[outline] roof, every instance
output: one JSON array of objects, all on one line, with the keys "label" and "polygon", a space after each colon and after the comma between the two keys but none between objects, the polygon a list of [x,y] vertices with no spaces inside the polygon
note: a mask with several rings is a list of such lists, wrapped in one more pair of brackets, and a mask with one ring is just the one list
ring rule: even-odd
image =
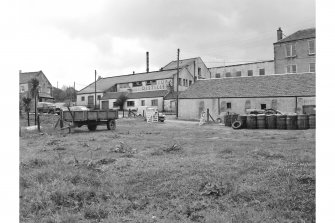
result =
[{"label": "roof", "polygon": [[[181,60],[179,60],[179,66],[180,68],[185,67],[191,64],[198,59],[200,59],[200,57],[195,57],[197,58],[192,58]],[[163,67],[163,70],[172,69],[176,69],[177,67],[177,61],[171,61],[171,62],[167,64],[167,65]]]},{"label": "roof", "polygon": [[44,92],[40,92],[39,95],[39,97],[44,98],[53,98],[51,99],[55,98],[53,97],[49,94]]},{"label": "roof", "polygon": [[130,92],[132,93],[124,92],[106,92],[102,98],[101,100],[115,99],[119,98],[120,95],[124,94],[126,95],[128,99],[133,99],[146,98],[150,98],[163,97],[168,94],[168,90],[159,90],[157,91],[153,91],[135,92]]},{"label": "roof", "polygon": [[190,88],[180,94],[179,98],[216,98],[220,97],[225,98],[239,98],[262,97],[277,97],[300,96],[316,96],[315,85],[315,73],[303,73],[301,74],[284,74],[276,75],[254,76],[214,79],[199,80],[193,84]]},{"label": "roof", "polygon": [[218,68],[223,68],[221,67],[225,68],[237,66],[249,65],[253,64],[266,63],[270,62],[274,62],[274,60],[263,60],[261,61],[251,62],[239,64],[227,65],[223,66],[211,67],[207,69]]},{"label": "roof", "polygon": [[316,32],[315,34],[316,29],[314,28],[310,28],[308,29],[300,30],[276,42],[277,43],[281,43],[286,42],[299,40],[303,39],[314,38],[316,37]]},{"label": "roof", "polygon": [[133,99],[146,98],[150,98],[163,97],[168,94],[169,91],[167,90],[161,90],[157,91],[150,91],[138,92],[134,92],[130,93],[127,95],[128,99]]},{"label": "roof", "polygon": [[[139,81],[152,80],[165,79],[172,78],[175,73],[176,75],[177,71],[176,69],[172,69],[170,70],[156,71],[150,72],[130,74],[126,75],[116,76],[104,78],[97,80],[97,92],[103,92],[108,90],[113,86],[116,84],[134,82]],[[78,94],[92,93],[95,92],[94,82],[89,85],[78,92]]]},{"label": "roof", "polygon": [[[163,98],[166,100],[176,99],[177,97],[177,93],[178,92],[174,91],[169,93]],[[179,92],[178,94],[179,96],[181,92]]]},{"label": "roof", "polygon": [[38,71],[36,72],[28,72],[20,73],[20,84],[27,83],[31,81],[31,79],[36,78],[42,73],[43,73],[42,71]]}]

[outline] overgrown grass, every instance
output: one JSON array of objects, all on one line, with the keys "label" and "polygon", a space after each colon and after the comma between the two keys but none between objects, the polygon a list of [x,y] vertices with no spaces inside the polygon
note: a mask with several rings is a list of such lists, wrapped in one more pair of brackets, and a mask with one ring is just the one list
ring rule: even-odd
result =
[{"label": "overgrown grass", "polygon": [[107,131],[104,125],[98,128],[96,132],[90,132],[85,128],[76,129],[72,134],[53,129],[52,122],[44,135],[34,132],[23,132],[20,143],[20,222],[241,222],[315,222],[315,134],[314,130],[296,131],[274,130],[260,131],[246,130],[236,131],[222,126],[210,125],[203,126],[193,125],[164,124],[156,125],[134,120],[117,120],[117,131]]}]

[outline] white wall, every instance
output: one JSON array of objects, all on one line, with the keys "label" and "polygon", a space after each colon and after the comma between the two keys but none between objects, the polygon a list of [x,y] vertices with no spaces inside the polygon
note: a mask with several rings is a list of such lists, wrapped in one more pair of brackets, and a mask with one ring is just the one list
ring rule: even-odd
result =
[{"label": "white wall", "polygon": [[[89,93],[91,94],[78,94],[77,96],[77,100],[76,105],[78,105],[87,106],[88,104],[88,96],[93,96],[94,98],[95,94],[94,93]],[[98,97],[100,94],[101,98],[103,97],[103,93],[98,93],[96,94],[97,96],[97,106],[101,105],[99,103]],[[84,101],[82,101],[82,99],[80,98],[84,97]]]},{"label": "white wall", "polygon": [[[135,110],[140,106],[141,106],[141,101],[144,100],[145,102],[145,106],[151,106],[151,101],[157,99],[158,101],[158,106],[157,106],[159,111],[162,111],[163,109],[163,97],[159,97],[155,98],[149,98],[133,99],[129,99],[126,101],[134,101],[134,106],[127,106],[127,102],[125,102],[123,109],[126,110],[130,110],[128,109]],[[114,107],[113,108],[113,103],[116,102],[117,99],[109,99],[109,109],[119,109]],[[105,101],[107,100],[102,100]],[[101,106],[100,107],[101,109]]]}]

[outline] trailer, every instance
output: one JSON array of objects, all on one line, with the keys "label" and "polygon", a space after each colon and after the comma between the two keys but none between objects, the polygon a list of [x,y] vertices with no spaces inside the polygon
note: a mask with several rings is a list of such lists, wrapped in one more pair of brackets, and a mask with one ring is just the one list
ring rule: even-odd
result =
[{"label": "trailer", "polygon": [[[73,111],[67,110],[69,111],[64,111],[61,113],[61,129],[65,129],[68,128],[70,133],[71,132],[71,128],[82,127],[80,126],[86,125],[89,130],[91,131],[95,131],[98,125],[106,125],[107,129],[110,130],[115,130],[116,126],[116,122],[115,121],[118,117],[118,111],[116,110],[107,110],[79,111]],[[63,123],[62,122],[70,122],[70,125],[67,127],[63,127]]]}]

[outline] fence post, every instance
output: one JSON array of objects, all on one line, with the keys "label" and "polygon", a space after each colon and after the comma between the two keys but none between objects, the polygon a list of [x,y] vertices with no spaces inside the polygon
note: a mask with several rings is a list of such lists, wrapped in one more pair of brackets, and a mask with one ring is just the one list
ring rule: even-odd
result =
[{"label": "fence post", "polygon": [[40,133],[40,118],[38,114],[37,117],[38,130]]},{"label": "fence post", "polygon": [[209,109],[207,107],[207,122],[209,122]]}]

